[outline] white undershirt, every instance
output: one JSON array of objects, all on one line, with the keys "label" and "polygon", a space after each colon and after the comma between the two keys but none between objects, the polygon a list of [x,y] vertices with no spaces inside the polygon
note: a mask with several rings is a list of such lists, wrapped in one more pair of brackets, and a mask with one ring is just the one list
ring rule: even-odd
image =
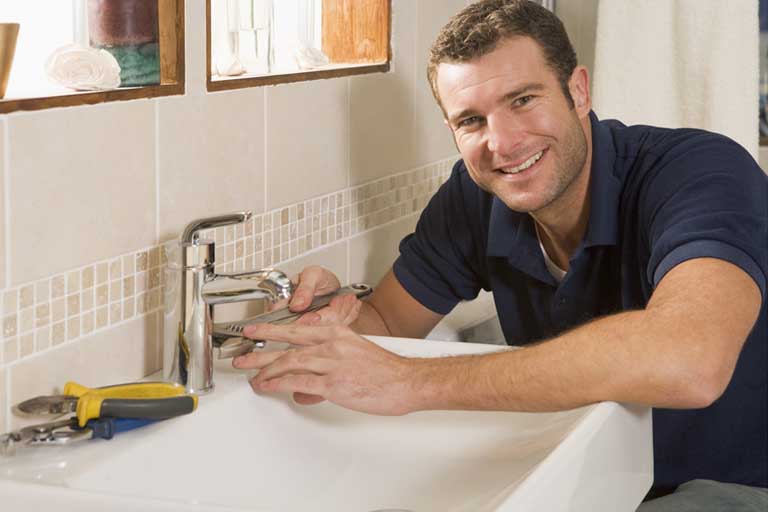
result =
[{"label": "white undershirt", "polygon": [[567,271],[562,269],[554,263],[554,262],[549,256],[541,241],[538,230],[538,226],[536,226],[536,231],[537,237],[544,259],[546,267],[550,274],[555,278],[558,283],[562,281],[566,275]]}]

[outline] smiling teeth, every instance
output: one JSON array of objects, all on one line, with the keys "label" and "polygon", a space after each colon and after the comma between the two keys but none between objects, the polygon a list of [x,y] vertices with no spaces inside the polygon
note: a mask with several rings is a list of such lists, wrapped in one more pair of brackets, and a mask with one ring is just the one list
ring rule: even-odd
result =
[{"label": "smiling teeth", "polygon": [[512,168],[506,169],[501,169],[502,172],[509,174],[515,174],[520,172],[530,167],[535,163],[541,158],[543,154],[543,150],[542,150],[518,166]]}]

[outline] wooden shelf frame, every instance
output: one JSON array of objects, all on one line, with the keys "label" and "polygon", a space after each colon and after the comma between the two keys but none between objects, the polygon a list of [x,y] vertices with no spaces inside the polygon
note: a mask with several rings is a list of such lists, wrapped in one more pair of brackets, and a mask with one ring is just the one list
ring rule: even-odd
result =
[{"label": "wooden shelf frame", "polygon": [[[330,57],[332,64],[321,69],[255,76],[240,76],[213,80],[211,73],[212,66],[211,33],[211,0],[206,0],[206,27],[207,33],[206,64],[206,75],[207,91],[212,92],[247,88],[383,72],[389,71],[392,57],[391,43],[392,19],[392,11],[391,0],[323,0],[323,50]],[[352,34],[358,34],[373,40],[374,44],[362,44],[357,46],[348,38]],[[343,25],[351,25],[351,30],[334,32],[342,37],[329,37],[331,27],[338,27]]]},{"label": "wooden shelf frame", "polygon": [[94,92],[74,92],[53,96],[0,100],[0,115],[18,111],[33,111],[51,108],[98,104],[108,102],[185,94],[184,33],[184,0],[158,0],[161,76],[161,85],[137,87]]}]

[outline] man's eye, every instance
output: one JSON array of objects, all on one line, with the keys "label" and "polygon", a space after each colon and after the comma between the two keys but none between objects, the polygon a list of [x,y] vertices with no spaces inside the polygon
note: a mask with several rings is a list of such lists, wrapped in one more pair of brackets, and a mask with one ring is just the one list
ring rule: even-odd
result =
[{"label": "man's eye", "polygon": [[534,99],[534,95],[526,95],[515,99],[514,104],[517,106],[523,106],[525,105]]},{"label": "man's eye", "polygon": [[465,128],[470,127],[474,125],[479,124],[480,120],[481,119],[477,116],[473,116],[461,120],[457,123],[457,127],[460,128]]}]

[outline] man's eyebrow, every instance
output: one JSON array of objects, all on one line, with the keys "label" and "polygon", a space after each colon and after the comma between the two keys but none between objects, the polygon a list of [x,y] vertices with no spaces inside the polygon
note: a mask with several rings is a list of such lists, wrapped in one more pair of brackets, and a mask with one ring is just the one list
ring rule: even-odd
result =
[{"label": "man's eyebrow", "polygon": [[448,118],[448,122],[451,124],[455,124],[459,120],[468,117],[472,117],[478,114],[474,109],[465,109],[460,112]]},{"label": "man's eyebrow", "polygon": [[[541,83],[534,83],[525,84],[506,94],[502,97],[500,102],[507,102],[523,94],[528,92],[544,90],[545,89],[545,85]],[[463,110],[457,114],[453,115],[448,118],[448,122],[451,124],[455,124],[459,120],[467,117],[471,117],[477,115],[477,112],[473,109],[469,108]]]},{"label": "man's eyebrow", "polygon": [[528,83],[504,95],[501,102],[505,102],[513,99],[528,92],[544,90],[545,89],[545,85],[541,83]]}]

